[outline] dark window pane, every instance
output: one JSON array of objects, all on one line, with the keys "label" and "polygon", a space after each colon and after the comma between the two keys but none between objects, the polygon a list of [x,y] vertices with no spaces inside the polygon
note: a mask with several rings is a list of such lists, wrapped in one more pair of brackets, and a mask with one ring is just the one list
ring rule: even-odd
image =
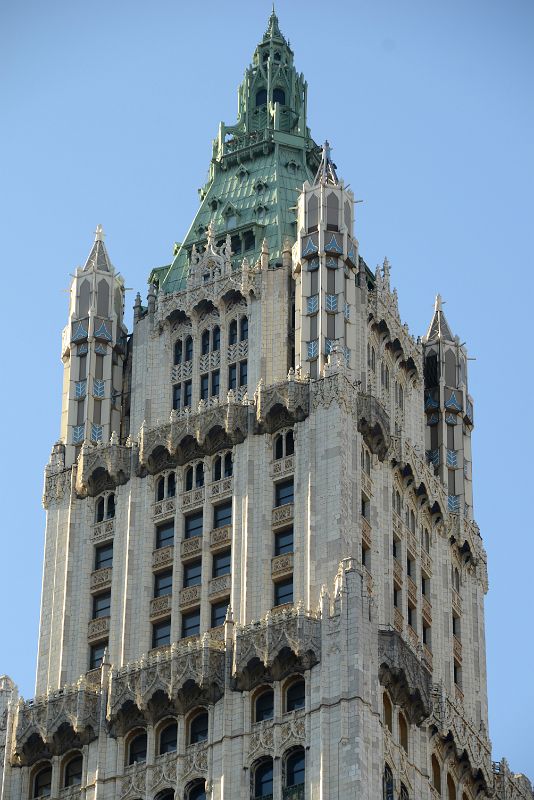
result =
[{"label": "dark window pane", "polygon": [[210,335],[208,330],[206,330],[202,333],[201,344],[201,352],[203,356],[209,352],[209,345]]},{"label": "dark window pane", "polygon": [[294,602],[293,601],[293,578],[291,578],[275,583],[275,592],[274,605],[276,606]]},{"label": "dark window pane", "polygon": [[187,587],[201,584],[201,560],[196,560],[198,561],[191,562],[184,565],[183,578],[183,586]]},{"label": "dark window pane", "polygon": [[209,376],[210,375],[206,374],[201,376],[200,383],[200,398],[206,402],[209,398]]},{"label": "dark window pane", "polygon": [[115,494],[110,494],[107,499],[107,503],[106,518],[110,519],[114,518],[115,514]]},{"label": "dark window pane", "polygon": [[231,477],[233,473],[233,462],[231,453],[226,453],[224,457],[224,477]]},{"label": "dark window pane", "polygon": [[153,625],[152,632],[152,646],[153,648],[170,644],[170,635],[171,623],[170,618],[168,619]]},{"label": "dark window pane", "polygon": [[98,499],[96,507],[95,520],[97,523],[102,522],[104,518],[105,508],[105,501],[104,496]]},{"label": "dark window pane", "polygon": [[192,359],[193,357],[193,340],[191,336],[186,337],[185,346],[185,360],[188,361]]},{"label": "dark window pane", "polygon": [[237,320],[231,320],[229,327],[229,337],[228,344],[231,345],[237,343]]},{"label": "dark window pane", "polygon": [[297,681],[288,688],[286,696],[286,710],[289,712],[304,708],[305,702],[305,681]]},{"label": "dark window pane", "polygon": [[145,732],[138,735],[131,741],[129,749],[129,757],[128,761],[130,765],[136,763],[143,763],[146,761],[147,741],[147,736]]},{"label": "dark window pane", "polygon": [[156,497],[156,501],[160,501],[164,499],[165,495],[165,479],[162,475],[159,479],[157,483]]},{"label": "dark window pane", "polygon": [[260,89],[256,94],[256,102],[255,100],[256,107],[259,107],[267,104],[267,90],[265,89]]},{"label": "dark window pane", "polygon": [[286,553],[293,552],[293,527],[288,528],[275,534],[275,555],[277,556]]},{"label": "dark window pane", "polygon": [[229,574],[231,571],[231,551],[229,550],[213,555],[213,566],[212,573],[213,577],[218,577],[225,574]]},{"label": "dark window pane", "polygon": [[156,574],[154,580],[154,597],[160,597],[172,594],[172,581],[173,573],[171,569]]},{"label": "dark window pane", "polygon": [[201,511],[190,515],[185,518],[185,538],[192,538],[198,536],[202,536],[203,528],[203,512]]},{"label": "dark window pane", "polygon": [[182,638],[194,635],[198,635],[200,631],[200,609],[195,609],[195,610],[182,615]]},{"label": "dark window pane", "polygon": [[179,410],[181,406],[181,386],[182,385],[178,384],[173,386],[173,410]]},{"label": "dark window pane", "polygon": [[229,600],[225,600],[220,602],[212,604],[211,609],[211,627],[217,627],[224,624],[225,619],[228,606]]},{"label": "dark window pane", "polygon": [[299,749],[296,753],[291,754],[287,761],[286,771],[287,779],[287,786],[290,787],[304,784],[305,780],[305,758],[304,751]]},{"label": "dark window pane", "polygon": [[285,93],[283,89],[279,88],[275,88],[273,91],[273,103],[280,103],[281,105],[285,105]]},{"label": "dark window pane", "polygon": [[93,619],[110,616],[111,592],[109,591],[102,594],[93,597]]},{"label": "dark window pane", "polygon": [[286,456],[292,455],[294,452],[294,438],[293,431],[288,431],[286,435]]},{"label": "dark window pane", "polygon": [[246,317],[242,317],[240,321],[240,340],[243,341],[248,339],[248,318]]},{"label": "dark window pane", "polygon": [[278,435],[275,440],[275,448],[274,446],[275,454],[275,459],[279,459],[283,457],[283,439],[282,435]]},{"label": "dark window pane", "polygon": [[269,690],[262,693],[257,699],[255,705],[255,721],[258,722],[269,719],[272,719],[274,714],[274,694],[272,690]]},{"label": "dark window pane", "polygon": [[255,237],[253,231],[246,231],[244,234],[244,247],[245,251],[253,250],[255,246]]},{"label": "dark window pane", "polygon": [[184,407],[190,407],[192,400],[192,381],[189,380],[184,383],[184,394],[183,403]]},{"label": "dark window pane", "polygon": [[160,745],[159,750],[160,754],[176,752],[177,748],[177,723],[172,723],[165,727],[161,733],[160,738]]},{"label": "dark window pane", "polygon": [[185,490],[188,491],[192,490],[193,486],[193,468],[191,467],[186,470],[185,486]]},{"label": "dark window pane", "polygon": [[212,334],[212,350],[217,352],[220,348],[220,330],[219,326],[214,326]]},{"label": "dark window pane", "polygon": [[82,781],[82,775],[83,761],[82,756],[77,756],[68,762],[65,768],[65,775],[64,786],[67,787],[80,785]]},{"label": "dark window pane", "polygon": [[220,389],[220,372],[218,369],[211,372],[211,396],[218,396]]},{"label": "dark window pane", "polygon": [[90,652],[90,656],[89,669],[95,669],[100,667],[102,662],[105,650],[108,644],[107,640],[91,646]]},{"label": "dark window pane", "polygon": [[100,569],[108,567],[112,567],[113,561],[113,543],[108,543],[95,548],[95,569]]},{"label": "dark window pane", "polygon": [[203,783],[199,783],[191,788],[187,796],[187,800],[206,800],[206,795],[204,785]]},{"label": "dark window pane", "polygon": [[174,522],[170,521],[157,526],[156,532],[156,549],[168,546],[173,545],[174,541]]},{"label": "dark window pane", "polygon": [[242,361],[239,365],[239,385],[244,387],[247,383],[248,371],[248,366],[247,361]]},{"label": "dark window pane", "polygon": [[222,469],[221,464],[222,460],[220,456],[217,456],[214,462],[213,469],[213,480],[216,481],[220,480],[222,476],[221,471]]},{"label": "dark window pane", "polygon": [[271,796],[272,798],[273,790],[273,764],[272,759],[268,759],[256,767],[254,778],[254,786],[255,798],[259,798]]},{"label": "dark window pane", "polygon": [[182,342],[183,341],[179,340],[175,342],[174,349],[174,364],[177,365],[181,363],[182,359]]},{"label": "dark window pane", "polygon": [[204,467],[203,463],[199,463],[196,467],[195,472],[195,484],[196,488],[200,488],[200,487],[204,486]]},{"label": "dark window pane", "polygon": [[237,386],[237,364],[230,364],[228,370],[228,389],[236,390]]},{"label": "dark window pane", "polygon": [[176,490],[176,477],[174,471],[168,475],[167,484],[167,497],[174,497]]},{"label": "dark window pane", "polygon": [[232,524],[232,500],[223,504],[214,507],[213,527],[217,528]]},{"label": "dark window pane", "polygon": [[276,507],[290,503],[293,503],[294,492],[293,491],[293,478],[275,485],[275,503]]},{"label": "dark window pane", "polygon": [[191,722],[190,735],[190,743],[196,743],[207,740],[208,736],[208,713],[201,713],[195,717]]},{"label": "dark window pane", "polygon": [[52,768],[47,766],[39,771],[35,777],[34,782],[33,798],[44,797],[50,797],[51,792]]}]

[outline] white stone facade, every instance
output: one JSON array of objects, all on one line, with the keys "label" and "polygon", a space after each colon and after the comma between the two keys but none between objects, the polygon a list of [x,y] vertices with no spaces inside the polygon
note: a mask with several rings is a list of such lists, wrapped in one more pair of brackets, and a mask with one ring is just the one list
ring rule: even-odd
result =
[{"label": "white stone facade", "polygon": [[[46,797],[92,800],[243,799],[264,797],[279,800],[437,800],[533,800],[527,778],[511,775],[506,763],[492,764],[488,727],[483,600],[487,587],[486,555],[472,509],[470,434],[474,423],[463,348],[450,333],[438,302],[427,337],[415,340],[401,320],[387,262],[372,276],[357,252],[353,197],[339,181],[325,145],[315,183],[305,182],[297,207],[296,234],[274,262],[265,241],[256,260],[232,261],[230,237],[217,245],[211,226],[204,249],[193,249],[185,288],[168,294],[151,286],[146,308],[136,301],[133,332],[127,343],[122,322],[122,284],[108,263],[92,258],[73,280],[70,315],[62,350],[66,370],[62,435],[46,468],[44,497],[47,519],[36,700],[20,701],[10,679],[0,679],[0,800]],[[106,317],[90,299],[84,340],[90,353],[99,341],[93,319],[108,318],[102,434],[81,444],[72,438],[80,422],[77,397],[80,282],[106,280],[118,294]],[[316,218],[310,212],[310,197],[318,197]],[[92,424],[90,404],[83,424]]]}]

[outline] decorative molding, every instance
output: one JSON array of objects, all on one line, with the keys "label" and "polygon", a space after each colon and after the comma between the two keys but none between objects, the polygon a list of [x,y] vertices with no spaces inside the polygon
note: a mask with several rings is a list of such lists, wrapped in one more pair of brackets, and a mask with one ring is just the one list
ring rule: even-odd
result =
[{"label": "decorative molding", "polygon": [[94,496],[107,489],[113,489],[120,485],[125,484],[130,478],[133,447],[122,446],[113,442],[113,436],[111,443],[92,445],[86,441],[83,445],[80,452],[76,476],[76,492],[81,497]]},{"label": "decorative molding", "polygon": [[378,644],[379,676],[381,684],[388,688],[394,702],[402,706],[410,720],[419,726],[430,715],[432,707],[430,673],[424,664],[416,657],[411,648],[401,637],[397,631],[390,629],[379,631]]}]

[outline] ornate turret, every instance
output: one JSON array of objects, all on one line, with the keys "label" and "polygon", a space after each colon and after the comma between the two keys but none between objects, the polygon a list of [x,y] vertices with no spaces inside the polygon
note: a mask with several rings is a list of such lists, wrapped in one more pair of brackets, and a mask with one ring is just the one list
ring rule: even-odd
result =
[{"label": "ornate turret", "polygon": [[356,278],[358,262],[358,243],[353,237],[354,196],[337,177],[336,168],[332,161],[329,143],[325,142],[320,163],[313,183],[305,182],[298,201],[297,241],[293,248],[294,275],[296,283],[295,363],[302,373],[314,378],[321,377],[329,356],[335,352],[338,361],[341,352],[347,368],[355,369],[354,357],[356,345],[355,309],[356,301]]},{"label": "ornate turret", "polygon": [[126,329],[123,324],[124,286],[122,278],[112,266],[105,246],[102,226],[98,225],[93,246],[83,268],[77,268],[70,289],[70,302],[69,321],[63,332],[62,358],[64,365],[63,399],[61,439],[65,447],[65,466],[69,466],[76,460],[78,450],[85,440],[95,443],[108,440],[112,432],[120,433],[121,415],[122,371],[126,348]]},{"label": "ornate turret", "polygon": [[467,352],[457,336],[453,336],[443,310],[441,296],[437,295],[432,319],[427,332],[423,339],[425,371],[425,397],[427,458],[448,488],[448,506],[450,511],[464,514],[468,518],[472,518],[472,475],[471,434],[473,427],[473,402],[468,393],[467,376]]}]

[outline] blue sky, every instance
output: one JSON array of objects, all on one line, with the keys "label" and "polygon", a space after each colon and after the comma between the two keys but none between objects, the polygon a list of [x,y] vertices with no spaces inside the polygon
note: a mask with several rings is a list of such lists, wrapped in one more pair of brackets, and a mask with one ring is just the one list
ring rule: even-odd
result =
[{"label": "blue sky", "polygon": [[[534,773],[531,720],[534,709],[533,683],[526,678],[533,660],[531,571],[534,558],[533,525],[526,501],[531,495],[530,456],[534,446],[529,401],[533,388],[530,330],[533,292],[532,260],[534,101],[534,5],[527,0],[403,0],[331,1],[278,0],[280,27],[291,40],[297,66],[309,82],[309,123],[316,142],[330,138],[339,172],[364,202],[357,206],[357,232],[362,254],[371,268],[388,255],[403,317],[416,335],[426,331],[437,290],[443,295],[449,324],[470,349],[470,389],[475,398],[476,428],[474,435],[475,512],[488,550],[490,586],[486,608],[491,736],[496,759],[506,754],[513,770]],[[185,234],[198,204],[196,189],[204,183],[219,120],[235,121],[237,88],[270,12],[268,2],[102,1],[4,0],[0,8],[0,87],[2,96],[0,226],[5,295],[2,317],[3,361],[1,490],[4,513],[0,571],[0,671],[12,675],[27,698],[33,694],[45,517],[40,504],[43,468],[58,433],[61,391],[60,332],[66,320],[69,273],[87,257],[97,222],[104,225],[110,257],[130,286],[146,295],[146,278],[151,268],[169,262],[174,242]]]}]

